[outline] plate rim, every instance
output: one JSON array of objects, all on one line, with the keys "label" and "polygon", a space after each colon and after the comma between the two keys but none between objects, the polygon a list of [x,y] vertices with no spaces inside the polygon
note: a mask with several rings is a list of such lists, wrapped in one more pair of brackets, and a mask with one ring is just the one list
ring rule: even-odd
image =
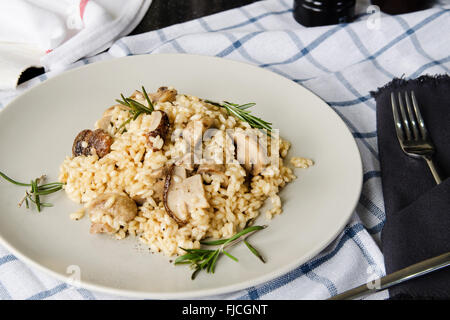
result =
[{"label": "plate rim", "polygon": [[301,258],[297,259],[283,267],[277,269],[262,276],[235,284],[213,288],[188,291],[174,292],[157,292],[122,289],[81,280],[75,286],[71,281],[70,277],[59,273],[51,269],[28,257],[3,238],[0,232],[0,244],[3,246],[22,262],[37,269],[46,274],[73,287],[84,288],[89,290],[108,294],[118,296],[137,298],[170,299],[184,299],[211,296],[235,292],[270,281],[282,276],[293,270],[313,258],[337,238],[344,228],[350,219],[358,203],[362,191],[363,183],[363,166],[361,154],[356,142],[349,128],[336,111],[332,108],[319,96],[307,88],[273,71],[265,69],[251,63],[218,57],[198,54],[174,53],[158,53],[156,54],[147,54],[127,56],[104,60],[73,68],[62,72],[35,85],[19,94],[6,104],[0,111],[0,115],[24,95],[30,94],[46,83],[56,81],[61,77],[69,76],[73,72],[81,72],[95,65],[102,64],[115,63],[120,60],[143,59],[150,59],[154,56],[163,56],[170,57],[185,56],[203,59],[208,59],[230,63],[239,64],[254,68],[278,78],[284,81],[289,81],[305,90],[322,102],[327,109],[335,117],[336,121],[341,123],[352,141],[352,145],[356,150],[358,168],[356,170],[359,174],[358,192],[351,209],[342,222],[333,234],[327,237],[328,239],[312,250]]}]

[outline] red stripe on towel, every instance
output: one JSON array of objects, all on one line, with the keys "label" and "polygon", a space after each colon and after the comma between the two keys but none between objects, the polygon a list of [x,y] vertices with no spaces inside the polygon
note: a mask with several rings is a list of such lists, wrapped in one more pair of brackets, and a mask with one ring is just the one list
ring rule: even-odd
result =
[{"label": "red stripe on towel", "polygon": [[83,19],[85,8],[87,4],[90,1],[88,0],[80,0],[80,5],[79,3],[80,9],[80,15],[81,19]]}]

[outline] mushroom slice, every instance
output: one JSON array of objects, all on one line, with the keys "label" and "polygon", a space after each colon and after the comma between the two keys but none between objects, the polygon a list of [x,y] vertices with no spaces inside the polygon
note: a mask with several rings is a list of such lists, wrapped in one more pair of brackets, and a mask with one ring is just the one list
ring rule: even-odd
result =
[{"label": "mushroom slice", "polygon": [[164,188],[165,183],[164,180],[161,180],[152,185],[152,189],[154,193],[153,194],[153,198],[158,200],[161,201],[163,200]]},{"label": "mushroom slice", "polygon": [[142,92],[138,90],[135,90],[130,96],[131,99],[136,100],[143,100],[144,98],[144,96]]},{"label": "mushroom slice", "polygon": [[199,142],[202,142],[203,136],[206,130],[210,128],[214,123],[214,119],[209,117],[205,117],[200,120],[192,120],[187,123],[186,127],[183,131],[183,139],[193,148],[198,146]]},{"label": "mushroom slice", "polygon": [[73,157],[83,155],[87,156],[96,153],[100,158],[104,156],[110,152],[110,148],[113,142],[113,139],[108,133],[101,129],[98,129],[94,131],[86,129],[80,132],[75,139],[72,148]]},{"label": "mushroom slice", "polygon": [[179,226],[184,226],[187,222],[189,212],[201,208],[208,208],[209,204],[206,198],[201,175],[197,174],[185,179],[181,179],[177,182],[174,177],[177,177],[179,173],[175,171],[176,166],[172,166],[170,169],[165,181],[163,199],[165,208],[168,214],[176,221]]},{"label": "mushroom slice", "polygon": [[164,167],[163,167],[153,170],[149,173],[149,177],[154,178],[152,179],[157,179],[165,177],[166,173],[166,168]]},{"label": "mushroom slice", "polygon": [[182,167],[187,170],[190,171],[194,170],[194,154],[192,153],[187,153],[180,159],[174,163],[178,166]]},{"label": "mushroom slice", "polygon": [[111,232],[113,231],[112,227],[101,222],[101,216],[109,215],[120,223],[124,224],[135,218],[137,214],[137,208],[136,204],[132,199],[125,195],[116,193],[105,193],[92,200],[87,206],[87,211],[92,222],[91,229],[91,233],[96,233]]},{"label": "mushroom slice", "polygon": [[158,89],[156,93],[153,93],[149,94],[149,96],[153,103],[162,102],[172,102],[176,100],[177,91],[174,89],[168,89],[168,87],[163,86]]},{"label": "mushroom slice", "polygon": [[111,123],[111,116],[106,116],[108,117],[102,117],[101,119],[97,120],[94,126],[97,129],[101,129],[107,131],[109,126]]},{"label": "mushroom slice", "polygon": [[166,113],[160,110],[156,110],[151,113],[151,122],[150,126],[149,131],[146,135],[147,139],[147,144],[151,147],[153,151],[161,150],[164,144],[164,140],[168,132],[170,126],[169,119]]},{"label": "mushroom slice", "polygon": [[[164,200],[163,199],[164,185],[164,180],[159,180],[157,181],[151,185],[150,189],[154,191],[151,197],[155,200],[160,201]],[[134,200],[138,206],[142,206],[146,202],[147,198],[141,195],[136,195],[132,197],[132,200]]]},{"label": "mushroom slice", "polygon": [[176,180],[183,180],[187,178],[186,169],[183,167],[178,166],[174,166],[172,173],[172,176],[176,178]]},{"label": "mushroom slice", "polygon": [[197,173],[208,173],[223,174],[225,171],[225,167],[223,164],[207,163],[202,163],[204,164],[200,164],[197,170]]},{"label": "mushroom slice", "polygon": [[243,164],[247,171],[253,175],[257,175],[263,171],[264,167],[268,164],[269,160],[267,154],[266,147],[262,143],[258,143],[258,138],[257,134],[251,132],[243,131],[239,131],[234,133],[234,140],[236,144],[236,156],[238,161]]},{"label": "mushroom slice", "polygon": [[95,128],[98,129],[104,129],[106,132],[111,122],[111,117],[113,112],[116,107],[118,107],[123,110],[129,110],[129,108],[120,104],[116,104],[118,105],[114,105],[104,111],[104,112],[101,119],[98,120],[95,124]]}]

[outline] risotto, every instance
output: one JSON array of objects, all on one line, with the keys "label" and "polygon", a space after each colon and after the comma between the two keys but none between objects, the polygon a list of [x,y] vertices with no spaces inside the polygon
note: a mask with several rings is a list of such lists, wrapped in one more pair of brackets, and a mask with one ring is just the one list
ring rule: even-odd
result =
[{"label": "risotto", "polygon": [[[268,200],[268,209],[265,213],[267,220],[282,212],[281,200],[278,194],[280,189],[295,178],[291,169],[283,164],[291,143],[278,137],[275,131],[268,134],[254,128],[248,123],[229,113],[227,109],[194,96],[179,94],[175,89],[163,87],[153,94],[137,91],[105,111],[102,118],[95,122],[95,130],[83,130],[75,139],[72,156],[68,156],[61,165],[59,180],[63,183],[66,194],[73,201],[83,204],[84,208],[72,214],[70,218],[77,220],[86,215],[91,221],[90,233],[108,233],[120,240],[129,235],[137,237],[154,252],[161,252],[168,256],[186,253],[180,248],[199,249],[201,239],[229,237],[244,228],[259,215],[261,207]],[[301,160],[305,167],[312,164]]]}]

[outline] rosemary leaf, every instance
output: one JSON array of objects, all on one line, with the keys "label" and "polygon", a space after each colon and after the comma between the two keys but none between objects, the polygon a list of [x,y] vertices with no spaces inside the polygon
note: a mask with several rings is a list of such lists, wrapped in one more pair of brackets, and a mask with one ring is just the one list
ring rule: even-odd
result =
[{"label": "rosemary leaf", "polygon": [[37,178],[36,180],[32,180],[31,183],[32,190],[31,190],[34,197],[34,202],[36,205],[38,212],[42,211],[41,210],[40,198],[39,195],[35,194],[37,193]]},{"label": "rosemary leaf", "polygon": [[149,106],[149,109],[151,109],[151,112],[154,111],[154,107],[151,101],[151,100],[148,95],[143,85],[142,88],[142,89],[144,96],[145,97],[147,102]]},{"label": "rosemary leaf", "polygon": [[218,250],[214,253],[213,257],[214,256],[211,263],[209,272],[214,273],[215,267],[216,262],[220,254],[220,251]]},{"label": "rosemary leaf", "polygon": [[186,249],[181,247],[179,247],[183,250],[189,253],[205,254],[213,252],[214,250],[197,249]]},{"label": "rosemary leaf", "polygon": [[215,251],[212,252],[212,253],[208,255],[208,256],[200,265],[200,266],[202,269],[207,268],[210,262],[213,258],[215,253],[217,252]]},{"label": "rosemary leaf", "polygon": [[[61,190],[64,185],[63,183],[50,183],[48,184],[40,185],[39,187],[39,191],[44,191],[46,190],[60,188]],[[56,191],[58,191],[57,189]]]},{"label": "rosemary leaf", "polygon": [[144,113],[151,113],[152,111],[152,110],[148,108],[144,105],[137,101],[130,98],[127,98],[127,103],[128,101],[130,105],[137,110]]},{"label": "rosemary leaf", "polygon": [[123,122],[119,128],[118,129],[119,132],[123,127],[125,129],[126,124],[127,124],[132,120],[131,116],[130,118]]},{"label": "rosemary leaf", "polygon": [[183,262],[187,260],[192,261],[194,260],[199,256],[195,254],[187,254],[182,256],[181,256],[176,259],[174,263],[174,264],[178,264]]},{"label": "rosemary leaf", "polygon": [[0,171],[0,176],[4,178],[6,180],[16,185],[23,186],[31,186],[31,184],[27,184],[19,182],[16,181],[11,178],[10,178],[5,174],[1,172]]},{"label": "rosemary leaf", "polygon": [[223,253],[230,258],[235,261],[238,262],[238,259],[226,251],[224,250],[222,250]]},{"label": "rosemary leaf", "polygon": [[127,100],[121,92],[121,96],[123,104],[127,106],[131,107],[131,106],[128,102]]},{"label": "rosemary leaf", "polygon": [[219,239],[221,240],[205,241],[201,241],[200,243],[204,245],[208,245],[212,246],[217,245],[221,245],[225,243],[228,239]]},{"label": "rosemary leaf", "polygon": [[53,204],[49,203],[40,203],[40,206],[43,207],[53,207]]},{"label": "rosemary leaf", "polygon": [[225,246],[235,240],[246,234],[254,231],[258,231],[263,229],[267,227],[265,226],[251,226],[253,227],[249,227],[236,234],[227,240],[223,245],[224,246]]},{"label": "rosemary leaf", "polygon": [[61,187],[57,187],[52,189],[47,189],[41,190],[43,189],[38,188],[38,191],[35,192],[35,195],[40,196],[44,195],[48,195],[56,192],[62,189],[62,185]]},{"label": "rosemary leaf", "polygon": [[114,101],[118,102],[118,103],[128,107],[130,107],[129,104],[124,101],[117,99]]},{"label": "rosemary leaf", "polygon": [[256,105],[255,103],[248,103],[241,105],[225,101],[221,104],[208,100],[203,100],[206,102],[215,106],[225,108],[229,114],[233,115],[242,121],[249,123],[251,127],[259,129],[264,129],[268,131],[268,132],[273,131],[271,127],[272,123],[263,120],[251,114],[251,113],[248,109]]},{"label": "rosemary leaf", "polygon": [[265,263],[265,259],[262,256],[248,241],[245,240],[243,241],[252,253],[257,257],[264,263]]},{"label": "rosemary leaf", "polygon": [[250,108],[256,105],[256,103],[249,103],[242,105],[238,106],[239,109],[244,110],[248,108]]},{"label": "rosemary leaf", "polygon": [[194,272],[193,272],[191,276],[191,280],[194,280],[195,279],[197,275],[201,270],[199,267],[197,267]]}]

